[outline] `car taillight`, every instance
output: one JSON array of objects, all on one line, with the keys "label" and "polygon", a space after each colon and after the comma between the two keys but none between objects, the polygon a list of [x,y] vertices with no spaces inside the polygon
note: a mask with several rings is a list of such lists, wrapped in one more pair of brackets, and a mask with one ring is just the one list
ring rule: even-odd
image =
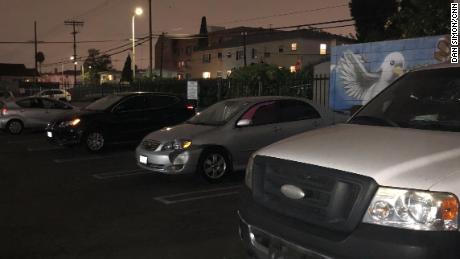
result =
[{"label": "car taillight", "polygon": [[186,109],[190,110],[194,110],[196,108],[192,105],[186,105]]},{"label": "car taillight", "polygon": [[1,113],[3,117],[4,116],[7,115],[8,109],[5,107],[1,109]]}]

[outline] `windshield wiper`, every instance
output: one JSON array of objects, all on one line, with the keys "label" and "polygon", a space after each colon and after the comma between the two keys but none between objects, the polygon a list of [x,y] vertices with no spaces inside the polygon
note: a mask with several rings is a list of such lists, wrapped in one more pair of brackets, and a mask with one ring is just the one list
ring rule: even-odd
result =
[{"label": "windshield wiper", "polygon": [[359,115],[352,118],[349,123],[356,124],[365,125],[378,126],[382,126],[399,127],[399,125],[393,121],[389,120],[390,119],[374,116],[367,115],[363,115],[359,116]]}]

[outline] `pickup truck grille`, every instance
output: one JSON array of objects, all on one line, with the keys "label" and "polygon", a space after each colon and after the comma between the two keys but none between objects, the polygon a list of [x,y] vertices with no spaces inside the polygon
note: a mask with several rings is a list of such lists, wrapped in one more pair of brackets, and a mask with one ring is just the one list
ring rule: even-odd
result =
[{"label": "pickup truck grille", "polygon": [[[372,198],[378,187],[377,183],[371,178],[364,176],[323,167],[286,160],[261,156],[256,156],[254,163],[253,195],[255,201],[265,207],[287,217],[296,219],[302,222],[337,231],[350,232],[359,224]],[[292,185],[302,190],[305,196],[299,199],[288,198],[280,191],[283,185]]]},{"label": "pickup truck grille", "polygon": [[160,143],[159,141],[153,140],[147,139],[149,140],[145,140],[142,142],[142,146],[145,147],[143,148],[149,151],[154,151],[159,147]]}]

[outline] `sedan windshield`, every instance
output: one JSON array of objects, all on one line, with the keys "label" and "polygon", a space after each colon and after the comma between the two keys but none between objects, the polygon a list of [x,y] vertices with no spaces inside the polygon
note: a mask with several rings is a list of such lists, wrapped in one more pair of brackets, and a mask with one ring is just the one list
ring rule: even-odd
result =
[{"label": "sedan windshield", "polygon": [[187,122],[191,124],[214,125],[222,125],[226,123],[245,107],[249,103],[242,101],[230,100],[232,101],[226,101],[220,102],[209,107],[196,115]]},{"label": "sedan windshield", "polygon": [[431,130],[450,131],[460,132],[460,77],[458,76],[460,72],[460,68],[446,68],[424,71],[419,71],[408,74],[396,82],[376,98],[373,100],[351,119],[350,123],[357,124],[400,127]]},{"label": "sedan windshield", "polygon": [[106,110],[113,105],[123,98],[123,96],[114,95],[111,95],[104,97],[90,104],[84,109],[89,110],[101,111]]}]

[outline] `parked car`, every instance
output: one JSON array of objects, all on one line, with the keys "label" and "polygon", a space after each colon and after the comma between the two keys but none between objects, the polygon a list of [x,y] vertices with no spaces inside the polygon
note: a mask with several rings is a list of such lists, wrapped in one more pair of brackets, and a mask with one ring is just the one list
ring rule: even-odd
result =
[{"label": "parked car", "polygon": [[185,123],[172,127],[163,128],[146,136],[136,150],[137,162],[140,167],[152,171],[167,174],[179,174],[192,173],[198,170],[207,180],[214,182],[220,180],[231,171],[244,169],[251,153],[260,148],[287,137],[309,130],[332,124],[333,116],[306,100],[298,98],[286,97],[249,97],[243,98],[226,100],[215,104],[199,113]]},{"label": "parked car", "polygon": [[102,98],[92,103],[77,113],[54,120],[46,127],[46,133],[49,140],[54,143],[61,145],[73,145],[82,143],[87,147],[89,151],[96,152],[100,151],[105,147],[107,143],[119,142],[138,141],[149,132],[171,125],[175,125],[188,119],[194,114],[194,107],[187,104],[185,100],[173,95],[158,93],[137,92],[133,93],[123,93],[110,95]]},{"label": "parked car", "polygon": [[72,97],[70,93],[68,91],[60,89],[47,89],[49,90],[44,90],[39,92],[37,95],[37,96],[49,98],[58,100],[63,101],[70,102],[72,101]]},{"label": "parked car", "polygon": [[460,185],[460,68],[446,63],[410,72],[392,84],[353,116],[348,123],[308,132],[289,138],[257,152],[252,156],[247,167],[246,186],[242,192],[242,203],[239,211],[241,236],[250,252],[257,258],[320,258],[460,258],[459,205]]},{"label": "parked car", "polygon": [[6,130],[8,132],[16,135],[21,133],[26,128],[43,130],[49,122],[58,117],[75,112],[75,107],[63,102],[47,98],[37,97],[26,97],[28,98],[12,99],[4,101],[0,101],[0,129]]}]

